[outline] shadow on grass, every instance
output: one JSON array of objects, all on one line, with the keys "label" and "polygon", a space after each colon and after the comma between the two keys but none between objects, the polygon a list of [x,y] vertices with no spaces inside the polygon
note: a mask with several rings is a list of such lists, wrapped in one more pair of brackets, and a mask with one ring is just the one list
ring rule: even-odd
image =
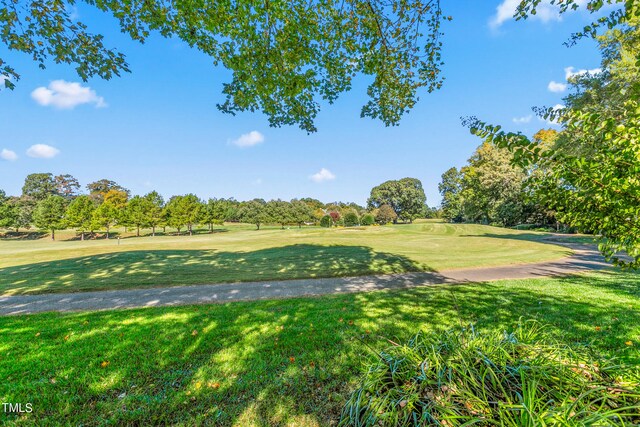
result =
[{"label": "shadow on grass", "polygon": [[402,256],[381,252],[362,246],[331,246],[300,244],[243,252],[223,252],[215,250],[159,250],[119,252],[2,268],[0,270],[0,294],[23,294],[135,288],[150,286],[172,286],[176,285],[288,279],[319,277],[334,277],[417,271],[429,271],[428,267]]},{"label": "shadow on grass", "polygon": [[566,246],[587,247],[595,247],[596,243],[595,237],[591,236],[563,234],[543,233],[523,233],[505,234],[484,233],[475,235],[464,234],[459,237],[476,237],[502,239],[527,241],[551,244],[558,244]]},{"label": "shadow on grass", "polygon": [[49,233],[41,231],[6,231],[4,232],[0,232],[0,240],[36,240],[44,238],[49,236]]},{"label": "shadow on grass", "polygon": [[568,342],[591,343],[596,351],[609,355],[618,354],[631,361],[640,362],[637,352],[623,343],[640,335],[638,274],[603,274],[590,277],[425,287],[410,290],[305,298],[288,300],[174,308],[159,308],[63,315],[51,314],[0,319],[0,351],[8,354],[0,360],[0,373],[5,379],[0,386],[0,396],[8,402],[34,402],[34,413],[23,416],[22,423],[51,424],[180,425],[334,425],[350,390],[365,368],[362,360],[370,355],[367,345],[377,350],[390,345],[384,338],[403,343],[420,329],[437,330],[473,322],[480,328],[512,329],[520,317],[537,318],[548,325],[552,334],[567,334]]}]

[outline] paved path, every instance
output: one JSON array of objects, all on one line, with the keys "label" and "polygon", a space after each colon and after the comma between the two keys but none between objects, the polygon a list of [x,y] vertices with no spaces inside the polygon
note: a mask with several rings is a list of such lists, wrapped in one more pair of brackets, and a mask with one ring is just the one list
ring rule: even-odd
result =
[{"label": "paved path", "polygon": [[496,267],[476,268],[435,272],[406,273],[400,274],[341,278],[309,279],[262,282],[252,282],[122,290],[89,292],[62,294],[50,294],[19,296],[0,296],[0,315],[13,315],[52,311],[89,311],[125,308],[217,303],[281,298],[402,288],[450,283],[480,282],[503,279],[517,279],[556,276],[606,268],[608,266],[594,247],[564,244],[574,250],[574,255],[559,260],[541,263]]}]

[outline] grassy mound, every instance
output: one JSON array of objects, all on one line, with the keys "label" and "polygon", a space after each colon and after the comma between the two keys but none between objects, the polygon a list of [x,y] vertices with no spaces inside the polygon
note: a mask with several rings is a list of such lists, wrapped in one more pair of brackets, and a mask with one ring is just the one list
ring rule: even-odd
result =
[{"label": "grassy mound", "polygon": [[579,426],[640,425],[640,377],[638,369],[616,364],[614,360],[600,358],[591,353],[587,347],[570,347],[550,338],[538,322],[529,321],[520,324],[512,333],[480,333],[472,328],[451,330],[439,335],[418,333],[407,345],[396,345],[381,353],[345,406],[340,425],[371,426],[402,426],[417,425],[464,426],[472,425],[527,426],[562,425]]}]

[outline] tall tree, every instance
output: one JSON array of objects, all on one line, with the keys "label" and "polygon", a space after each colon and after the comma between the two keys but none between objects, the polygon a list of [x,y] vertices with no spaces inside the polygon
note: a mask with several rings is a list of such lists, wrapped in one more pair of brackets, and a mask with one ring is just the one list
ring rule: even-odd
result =
[{"label": "tall tree", "polygon": [[291,210],[293,222],[295,222],[301,229],[301,226],[308,222],[311,222],[315,220],[313,207],[318,205],[304,200],[297,200],[295,199],[291,201]]},{"label": "tall tree", "polygon": [[418,217],[424,216],[426,207],[426,197],[420,180],[413,178],[402,178],[404,179],[387,181],[372,189],[371,194],[368,200],[368,205],[370,209],[378,208],[385,204],[391,206],[397,215],[398,219],[411,222]]},{"label": "tall tree", "polygon": [[507,227],[526,221],[526,203],[524,199],[523,187],[526,177],[524,170],[511,164],[512,155],[507,150],[501,149],[490,143],[482,143],[469,160],[469,164],[462,169],[462,189],[461,194],[462,204],[465,220],[471,222],[478,222],[486,224],[497,223]]},{"label": "tall tree", "polygon": [[147,202],[147,221],[148,225],[152,228],[152,236],[155,236],[156,227],[160,226],[164,221],[163,214],[164,200],[160,194],[155,191],[152,191],[144,196]]},{"label": "tall tree", "polygon": [[77,196],[80,189],[80,185],[78,180],[70,174],[62,174],[54,177],[54,182],[57,194],[61,195],[63,197],[68,200],[70,200]]},{"label": "tall tree", "polygon": [[65,214],[66,225],[75,229],[81,233],[81,240],[84,240],[85,231],[90,231],[93,227],[94,222],[93,217],[95,206],[94,202],[86,195],[82,195],[75,198],[69,205]]},{"label": "tall tree", "polygon": [[26,176],[21,195],[29,197],[38,202],[47,198],[52,195],[58,194],[56,184],[53,175],[50,173],[33,173]]},{"label": "tall tree", "polygon": [[122,192],[126,194],[128,199],[130,194],[129,190],[121,186],[114,181],[106,179],[102,179],[97,181],[89,183],[87,187],[90,197],[99,203],[103,203],[105,195],[111,191],[115,191]]},{"label": "tall tree", "polygon": [[282,229],[284,229],[285,225],[292,223],[294,219],[293,213],[290,202],[279,200],[277,200],[271,200],[265,205],[266,210],[266,214],[268,218],[267,222],[268,221],[275,223],[280,224]]},{"label": "tall tree", "polygon": [[14,206],[17,211],[17,216],[15,224],[16,231],[19,231],[20,228],[30,228],[33,222],[33,214],[35,210],[37,203],[35,199],[29,196],[12,197],[8,203]]},{"label": "tall tree", "polygon": [[149,199],[136,195],[128,201],[124,208],[123,215],[127,224],[136,227],[136,236],[140,237],[140,228],[149,225],[149,213],[153,206]]},{"label": "tall tree", "polygon": [[12,228],[16,227],[17,222],[18,218],[18,210],[16,205],[11,203],[11,199],[7,197],[4,191],[0,190],[0,227],[5,228]]},{"label": "tall tree", "polygon": [[124,210],[129,197],[127,192],[121,190],[115,189],[111,189],[104,194],[103,199],[104,202],[108,202],[114,205],[118,210],[123,211]]},{"label": "tall tree", "polygon": [[441,205],[443,218],[448,221],[455,222],[459,222],[463,221],[462,202],[461,196],[462,188],[462,174],[457,168],[453,167],[443,173],[441,177],[441,183],[437,186],[442,197]]},{"label": "tall tree", "polygon": [[55,240],[55,231],[63,229],[65,225],[65,213],[66,203],[64,197],[57,195],[52,195],[38,202],[33,215],[34,223],[38,228],[51,231],[51,240]]},{"label": "tall tree", "polygon": [[115,203],[113,198],[109,200],[107,200],[98,206],[94,211],[92,217],[92,227],[106,230],[105,238],[109,240],[111,227],[117,224],[121,216],[121,207]]},{"label": "tall tree", "polygon": [[[526,168],[535,167],[544,171],[537,183],[536,190],[562,221],[581,229],[595,232],[601,236],[600,248],[607,258],[618,264],[633,267],[640,267],[640,153],[640,139],[638,132],[640,125],[640,68],[637,59],[640,52],[640,30],[637,18],[628,21],[626,26],[612,30],[599,38],[603,55],[602,72],[595,76],[584,76],[574,81],[576,91],[566,99],[566,108],[558,110],[547,109],[541,112],[544,117],[558,121],[563,128],[551,146],[541,146],[538,140],[531,140],[521,133],[506,132],[497,127],[473,118],[467,121],[473,133],[513,152],[515,162]],[[624,251],[633,258],[629,263],[618,255]]]},{"label": "tall tree", "polygon": [[193,232],[193,225],[197,223],[198,218],[200,217],[201,203],[197,196],[190,194],[182,196],[173,196],[167,204],[166,208],[167,221],[169,225],[177,229],[179,234],[181,229],[181,228],[186,226],[190,236]]},{"label": "tall tree", "polygon": [[186,194],[180,201],[180,208],[184,214],[185,222],[190,236],[193,234],[193,226],[197,224],[203,205],[199,198],[193,194]]},{"label": "tall tree", "polygon": [[214,224],[222,225],[227,218],[228,218],[230,205],[228,201],[224,199],[218,199],[210,198],[201,210],[201,219],[204,224],[208,224],[209,232],[212,232]]},{"label": "tall tree", "polygon": [[239,218],[244,222],[256,225],[257,230],[260,230],[261,225],[268,221],[268,214],[266,208],[266,204],[264,200],[260,199],[256,199],[241,203],[239,209]]}]

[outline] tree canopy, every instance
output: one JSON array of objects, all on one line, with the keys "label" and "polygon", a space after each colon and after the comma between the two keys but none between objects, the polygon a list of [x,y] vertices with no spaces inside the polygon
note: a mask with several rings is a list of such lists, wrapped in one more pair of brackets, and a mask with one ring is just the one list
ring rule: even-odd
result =
[{"label": "tree canopy", "polygon": [[[531,139],[519,132],[508,132],[474,118],[467,121],[473,133],[512,152],[516,164],[539,171],[536,181],[536,190],[548,206],[555,210],[561,220],[587,231],[602,235],[600,248],[607,257],[618,264],[636,267],[640,266],[640,143],[640,63],[638,59],[640,51],[640,29],[636,18],[622,26],[597,37],[603,54],[602,72],[595,75],[586,75],[572,81],[574,92],[565,99],[565,109],[539,109],[541,116],[558,122],[562,129],[557,135]],[[632,257],[631,263],[617,255],[623,251]]]},{"label": "tree canopy", "polygon": [[379,208],[383,205],[390,205],[396,214],[398,219],[405,221],[412,221],[417,218],[424,215],[426,207],[426,197],[420,180],[413,178],[405,178],[398,180],[393,180],[387,181],[372,189],[368,202],[369,208]]},{"label": "tree canopy", "polygon": [[[272,0],[264,2],[234,0],[229,2],[148,0],[143,2],[120,0],[71,0],[18,2],[14,0],[0,0],[0,41],[10,50],[27,54],[43,69],[50,62],[71,64],[84,81],[93,76],[108,79],[131,71],[124,54],[106,46],[105,38],[72,16],[73,7],[79,3],[92,6],[116,18],[122,32],[142,43],[154,32],[168,38],[177,38],[212,58],[215,65],[221,65],[231,71],[231,80],[223,85],[222,91],[226,98],[217,108],[231,115],[241,111],[261,111],[267,115],[272,126],[297,125],[308,132],[316,131],[314,122],[322,100],[331,103],[350,88],[356,75],[370,76],[373,80],[367,90],[368,100],[361,110],[361,116],[379,119],[387,125],[395,125],[417,102],[420,88],[430,92],[442,86],[442,23],[453,18],[443,13],[439,0],[401,0],[337,1]],[[575,34],[573,39],[593,35],[600,27],[615,25],[632,17],[639,7],[631,0],[549,0],[563,12],[583,6],[593,13],[608,4],[624,5]],[[6,87],[13,88],[21,75],[4,59],[0,58],[0,75]],[[521,0],[516,11],[516,19],[524,19],[536,13],[541,0]]]},{"label": "tree canopy", "polygon": [[[108,47],[102,35],[93,33],[85,24],[72,18],[72,7],[77,3],[85,3],[113,16],[118,20],[121,30],[135,40],[144,42],[153,31],[169,38],[178,38],[212,58],[215,65],[219,64],[231,71],[231,80],[222,86],[226,99],[217,107],[225,113],[260,110],[267,115],[272,126],[296,124],[308,132],[316,131],[314,120],[319,110],[321,101],[334,102],[340,94],[350,89],[354,76],[361,74],[374,77],[367,91],[370,100],[362,107],[361,115],[379,119],[388,125],[395,125],[417,102],[419,89],[434,90],[441,86],[441,23],[450,17],[443,16],[439,0],[302,1],[290,0],[210,2],[206,1],[172,2],[164,0],[137,2],[118,0],[62,0],[53,2],[0,0],[0,39],[9,49],[27,54],[43,68],[50,62],[72,64],[83,81],[95,75],[107,80],[130,70],[124,54]],[[4,85],[12,89],[20,75],[11,65],[0,59],[0,76],[5,75]]]}]

